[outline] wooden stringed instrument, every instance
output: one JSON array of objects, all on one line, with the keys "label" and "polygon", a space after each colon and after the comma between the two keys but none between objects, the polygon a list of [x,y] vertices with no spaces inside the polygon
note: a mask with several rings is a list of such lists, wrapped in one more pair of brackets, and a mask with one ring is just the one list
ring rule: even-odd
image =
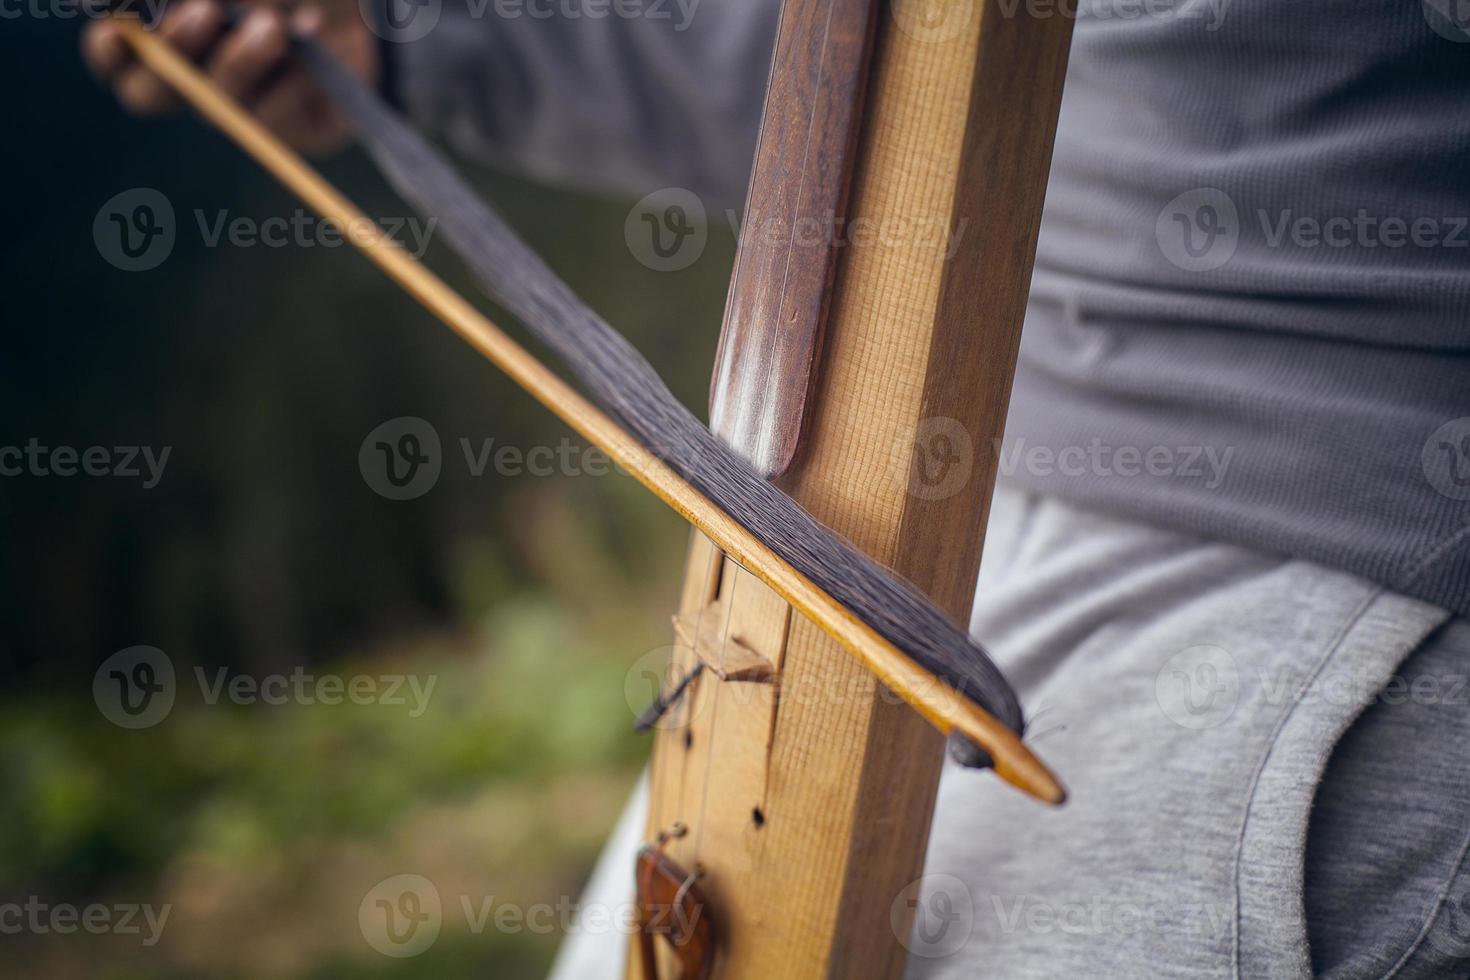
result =
[{"label": "wooden stringed instrument", "polygon": [[[1006,0],[786,0],[714,388],[714,429],[823,522],[919,586],[960,622],[970,607],[1027,292],[1072,22],[1059,8],[1036,16]],[[675,631],[679,647],[650,768],[649,842],[630,871],[641,930],[629,951],[629,976],[670,978],[891,977],[900,974],[911,911],[897,899],[921,869],[942,757],[942,733],[961,732],[984,750],[1001,776],[1042,800],[1060,802],[1061,786],[1015,735],[968,698],[957,695],[821,590],[378,230],[357,208],[164,42],[133,21],[123,34],[142,60],[330,222],[366,230],[352,242],[468,342],[696,526]]]},{"label": "wooden stringed instrument", "polygon": [[[712,429],[825,523],[915,583],[962,623],[971,605],[1024,312],[1073,20],[1059,10],[1040,18],[999,0],[785,0],[713,388]],[[696,531],[690,549],[667,686],[685,685],[659,724],[650,769],[650,810],[635,882],[644,929],[630,951],[631,980],[897,977],[913,912],[898,897],[921,873],[943,754],[941,736],[761,581]]]}]

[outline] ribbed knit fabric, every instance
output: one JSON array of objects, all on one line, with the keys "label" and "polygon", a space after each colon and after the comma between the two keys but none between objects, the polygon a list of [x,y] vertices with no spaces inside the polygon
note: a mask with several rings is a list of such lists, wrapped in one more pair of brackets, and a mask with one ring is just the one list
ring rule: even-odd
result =
[{"label": "ribbed knit fabric", "polygon": [[[1000,450],[1002,473],[1039,491],[1123,515],[1349,571],[1403,593],[1470,615],[1470,31],[1434,11],[1458,9],[1451,0],[1090,0],[1077,24],[1008,435]],[[469,152],[564,183],[645,192],[678,183],[705,196],[710,211],[741,195],[770,52],[776,0],[710,0],[690,6],[656,5],[667,17],[517,17],[477,16],[446,0],[435,27],[413,43],[389,44],[402,104]],[[1057,16],[1052,0],[994,0],[1013,16]]]},{"label": "ribbed knit fabric", "polygon": [[[906,935],[907,980],[1308,980],[1466,980],[1470,955],[1470,741],[1470,622],[1339,571],[1095,513],[1001,483],[990,514],[972,629],[993,639],[996,656],[1034,710],[1032,737],[1072,790],[1066,807],[1044,810],[1000,783],[951,766],[941,782],[924,876],[918,883],[913,934]],[[590,912],[568,931],[552,980],[608,980],[621,975],[627,937],[594,923],[627,901],[634,854],[644,840],[647,793],[640,787],[579,904]],[[873,897],[885,917],[891,898]]]},{"label": "ribbed knit fabric", "polygon": [[1126,0],[1101,0],[1078,24],[1002,466],[1032,488],[1149,521],[1336,567],[1460,612],[1470,612],[1470,33],[1432,19],[1420,2],[1361,0],[1182,2],[1164,17],[1104,18],[1103,8]]}]

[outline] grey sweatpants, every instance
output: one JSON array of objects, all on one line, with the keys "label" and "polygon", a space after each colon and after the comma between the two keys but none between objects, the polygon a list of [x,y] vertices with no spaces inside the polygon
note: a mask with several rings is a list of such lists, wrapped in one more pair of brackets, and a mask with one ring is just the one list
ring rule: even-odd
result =
[{"label": "grey sweatpants", "polygon": [[[914,932],[906,938],[912,978],[1127,978],[1202,977],[1464,978],[1470,975],[1470,713],[1470,623],[1347,574],[1105,516],[1002,486],[993,509],[972,626],[1022,693],[1031,718],[1030,739],[1068,784],[1072,798],[1062,810],[1045,810],[986,775],[950,768],[942,782]],[[627,900],[645,800],[640,789],[609,845],[583,901],[615,907]],[[569,936],[552,976],[572,980],[619,977],[626,936],[589,930]]]}]

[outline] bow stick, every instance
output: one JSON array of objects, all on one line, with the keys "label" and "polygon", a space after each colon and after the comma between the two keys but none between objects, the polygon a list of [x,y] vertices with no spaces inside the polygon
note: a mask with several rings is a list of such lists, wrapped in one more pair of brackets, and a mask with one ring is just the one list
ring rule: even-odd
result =
[{"label": "bow stick", "polygon": [[299,156],[171,46],[135,19],[120,17],[116,20],[135,55],[206,118],[232,139],[324,219],[351,233],[347,236],[358,249],[431,312],[536,399],[643,484],[741,566],[751,572],[832,637],[943,734],[960,733],[986,750],[1000,778],[1040,801],[1057,805],[1066,798],[1062,784],[1017,735],[984,709],[908,657],[874,629],[810,581],[511,338],[503,330],[408,253]]}]

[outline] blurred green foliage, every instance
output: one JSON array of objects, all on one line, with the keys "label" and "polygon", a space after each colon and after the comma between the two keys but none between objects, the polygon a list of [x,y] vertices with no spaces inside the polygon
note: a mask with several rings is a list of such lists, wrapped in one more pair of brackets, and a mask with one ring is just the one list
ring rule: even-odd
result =
[{"label": "blurred green foliage", "polygon": [[[196,211],[260,217],[291,214],[297,205],[195,120],[129,121],[83,77],[75,56],[76,22],[19,20],[0,33],[0,78],[17,97],[7,124],[13,151],[0,162],[11,232],[0,243],[8,302],[0,379],[0,444],[171,446],[167,477],[152,491],[114,480],[0,479],[0,902],[169,904],[171,915],[156,946],[125,935],[30,933],[0,936],[0,976],[114,980],[523,977],[543,975],[559,934],[473,928],[451,911],[462,897],[526,906],[574,899],[647,751],[630,732],[635,706],[624,679],[639,655],[666,643],[686,529],[627,477],[475,477],[459,458],[458,438],[525,447],[558,444],[568,432],[347,250],[208,248],[183,231]],[[734,240],[716,215],[707,253],[684,273],[658,274],[639,266],[622,242],[628,202],[591,200],[496,177],[485,188],[538,251],[652,360],[682,398],[702,406]],[[208,705],[200,695],[194,670],[258,676],[297,669],[344,677],[404,673],[436,678],[429,709],[418,718],[389,705]],[[159,270],[131,275],[106,265],[91,240],[92,221],[103,200],[136,185],[163,190],[181,218],[180,246]],[[110,653],[138,643],[165,649],[180,674],[180,699],[163,724],[136,732],[111,726],[91,700],[92,673]],[[375,882],[406,871],[429,877],[445,895],[445,933],[420,957],[395,961],[371,950],[358,928],[358,905]],[[402,414],[430,419],[445,442],[445,474],[426,497],[398,503],[374,495],[357,469],[358,446],[375,425]],[[325,168],[372,215],[405,214],[358,154],[348,153]],[[479,295],[452,259],[435,249],[429,260],[468,296]]]},{"label": "blurred green foliage", "polygon": [[[648,748],[630,732],[635,705],[624,693],[629,655],[658,646],[672,580],[666,570],[578,606],[532,591],[496,606],[472,628],[313,668],[313,674],[351,677],[412,674],[430,694],[418,718],[410,705],[208,704],[196,677],[181,678],[179,701],[161,725],[136,732],[116,729],[90,704],[60,697],[7,704],[0,722],[0,869],[9,899],[42,894],[51,903],[126,902],[173,906],[160,942],[151,949],[122,936],[47,935],[5,939],[18,975],[42,977],[377,977],[381,976],[542,976],[560,933],[474,931],[457,909],[458,896],[526,905],[571,901]],[[380,957],[355,933],[358,904],[375,881],[408,870],[446,890],[445,935],[410,965]],[[256,956],[261,943],[276,947],[271,958]]]}]

